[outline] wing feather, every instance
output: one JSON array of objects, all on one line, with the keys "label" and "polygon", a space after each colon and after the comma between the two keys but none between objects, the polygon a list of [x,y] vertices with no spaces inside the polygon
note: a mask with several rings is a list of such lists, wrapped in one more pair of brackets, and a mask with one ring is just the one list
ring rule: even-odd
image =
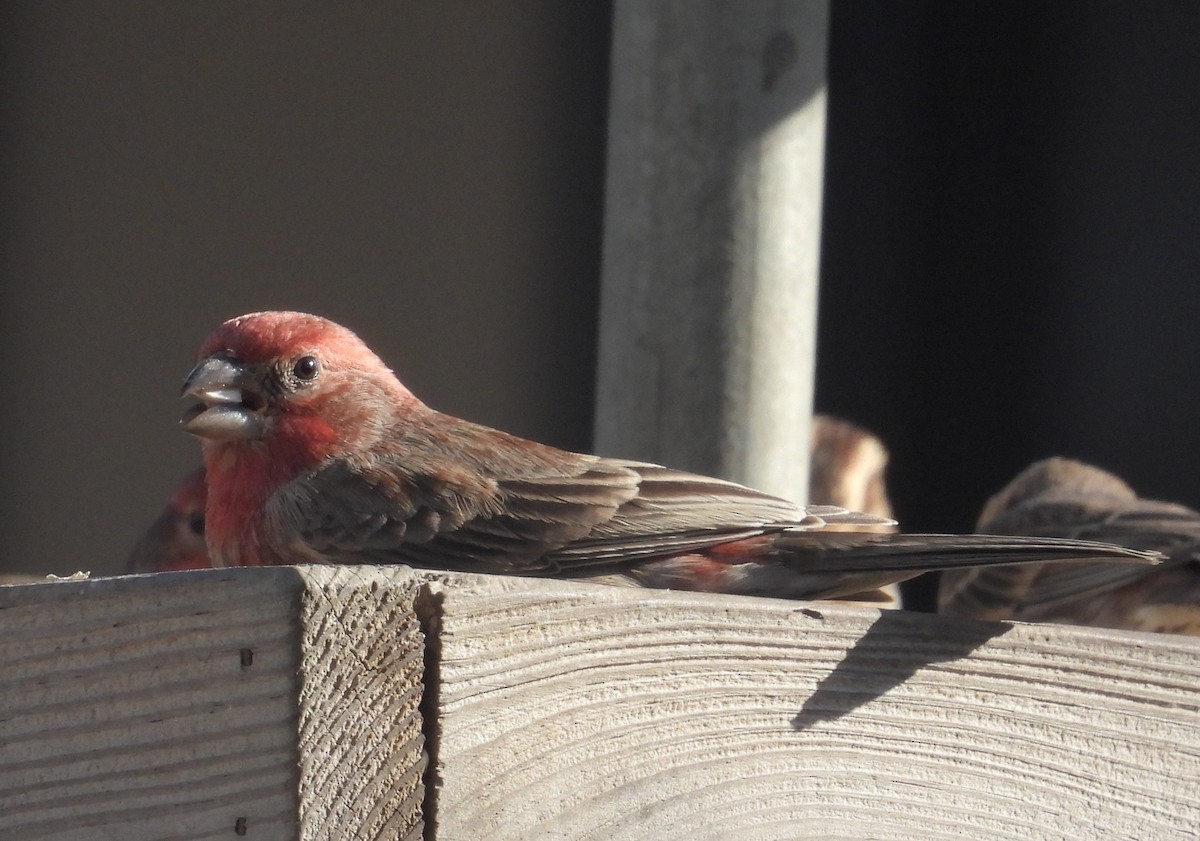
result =
[{"label": "wing feather", "polygon": [[[825,505],[819,517],[785,500],[732,483],[651,464],[568,453],[506,437],[499,443],[530,448],[521,459],[502,449],[491,461],[456,442],[467,457],[452,465],[442,456],[435,464],[378,459],[367,463],[334,462],[305,475],[278,492],[269,503],[269,521],[281,534],[296,535],[311,552],[330,561],[351,560],[530,574],[596,574],[598,570],[786,529],[814,529],[823,526],[826,517],[855,521],[847,511]],[[415,452],[435,451],[426,445]]]}]

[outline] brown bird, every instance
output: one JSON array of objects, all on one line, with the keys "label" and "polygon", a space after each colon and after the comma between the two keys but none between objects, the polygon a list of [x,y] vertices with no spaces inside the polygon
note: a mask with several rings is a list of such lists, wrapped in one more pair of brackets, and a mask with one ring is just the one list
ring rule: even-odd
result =
[{"label": "brown bird", "polygon": [[[892,519],[892,508],[887,494],[884,473],[889,457],[888,451],[877,437],[862,427],[845,420],[825,415],[814,415],[811,428],[809,503],[833,505],[851,510],[865,512],[888,520]],[[894,531],[894,524],[877,526],[878,531]]]},{"label": "brown bird", "polygon": [[440,413],[422,403],[354,333],[330,321],[302,313],[266,312],[231,319],[202,343],[198,362],[184,382],[183,395],[199,401],[183,415],[183,429],[202,439],[208,486],[205,527],[209,554],[219,565],[261,565],[283,563],[402,563],[443,569],[565,577],[624,576],[648,586],[800,598],[838,597],[898,581],[932,568],[1084,557],[1155,561],[1156,555],[1087,542],[994,536],[868,534],[821,531],[829,523],[878,524],[877,518],[830,507],[807,507],[733,483],[647,463],[564,451]]},{"label": "brown bird", "polygon": [[[893,513],[887,493],[884,475],[889,455],[883,444],[874,434],[849,421],[826,415],[814,415],[811,425],[810,471],[808,499],[811,504],[829,505],[872,514],[890,522]],[[899,585],[893,583],[881,588],[844,597],[845,601],[868,603],[872,607],[897,608],[901,606]],[[852,531],[889,533],[897,530],[894,522],[872,525],[845,526],[836,524],[826,525],[826,531]]]},{"label": "brown bird", "polygon": [[1063,458],[1050,458],[1031,465],[988,501],[979,518],[977,531],[992,534],[1046,536],[1096,540],[1163,553],[1168,560],[1155,568],[1136,564],[1070,562],[943,572],[939,592],[939,612],[988,619],[1011,619],[1197,635],[1200,629],[1200,513],[1178,504],[1142,499],[1119,477],[1088,464]]}]

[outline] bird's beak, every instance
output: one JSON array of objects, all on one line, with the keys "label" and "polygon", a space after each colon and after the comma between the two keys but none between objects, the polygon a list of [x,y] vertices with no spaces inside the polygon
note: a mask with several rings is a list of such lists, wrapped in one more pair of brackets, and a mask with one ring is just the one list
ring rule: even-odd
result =
[{"label": "bird's beak", "polygon": [[195,366],[185,379],[181,396],[196,398],[201,402],[189,408],[181,419],[181,426],[188,433],[204,438],[221,441],[261,439],[264,429],[266,401],[254,378],[244,367],[222,356],[213,356],[203,360]]}]

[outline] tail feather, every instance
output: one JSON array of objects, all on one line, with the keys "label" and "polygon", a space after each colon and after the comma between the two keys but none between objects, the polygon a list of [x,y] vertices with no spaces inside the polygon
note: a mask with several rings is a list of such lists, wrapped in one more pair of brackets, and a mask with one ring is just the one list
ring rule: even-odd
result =
[{"label": "tail feather", "polygon": [[1152,565],[1163,562],[1164,556],[1160,552],[1135,550],[1115,545],[1075,539],[987,535],[925,534],[893,534],[806,531],[781,533],[773,548],[790,568],[812,573],[899,572],[1058,561],[1107,562]]},{"label": "tail feather", "polygon": [[893,519],[868,513],[853,511],[836,506],[826,505],[810,505],[805,508],[806,514],[820,518],[826,525],[851,526],[894,526],[898,523]]}]

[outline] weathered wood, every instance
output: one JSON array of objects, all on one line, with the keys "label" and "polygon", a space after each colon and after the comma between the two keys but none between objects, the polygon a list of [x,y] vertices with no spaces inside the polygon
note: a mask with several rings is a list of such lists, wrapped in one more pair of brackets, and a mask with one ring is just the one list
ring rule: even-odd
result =
[{"label": "weathered wood", "polygon": [[264,570],[227,570],[0,587],[0,837],[18,839],[229,839],[345,839],[421,837],[421,728],[417,708],[423,664],[420,634],[411,607],[415,581],[404,568],[281,568]]},{"label": "weathered wood", "polygon": [[[368,567],[219,570],[0,588],[0,838],[37,839],[252,839],[420,838],[441,839],[974,838],[1195,837],[1200,821],[1200,640],[1030,624],[1006,625],[838,606]],[[423,790],[425,737],[433,766],[431,792]],[[422,673],[431,691],[420,700]]]},{"label": "weathered wood", "polygon": [[301,592],[300,673],[304,679],[299,693],[300,837],[306,841],[421,838],[423,833],[425,750],[420,708],[424,670],[424,641],[412,606],[421,581],[407,569],[392,567],[302,567],[306,585]]},{"label": "weathered wood", "polygon": [[986,624],[898,612],[763,600],[630,591],[507,579],[458,579],[442,589],[438,635],[440,675],[437,818],[441,838],[533,839],[1052,838],[1110,837],[1193,838],[1200,829],[1200,644],[1189,638],[1128,634],[1062,627]]},{"label": "weathered wood", "polygon": [[828,0],[616,0],[614,16],[595,438],[596,449],[606,454],[648,460],[742,482],[802,502],[806,495],[816,321],[816,298],[824,149]]}]

